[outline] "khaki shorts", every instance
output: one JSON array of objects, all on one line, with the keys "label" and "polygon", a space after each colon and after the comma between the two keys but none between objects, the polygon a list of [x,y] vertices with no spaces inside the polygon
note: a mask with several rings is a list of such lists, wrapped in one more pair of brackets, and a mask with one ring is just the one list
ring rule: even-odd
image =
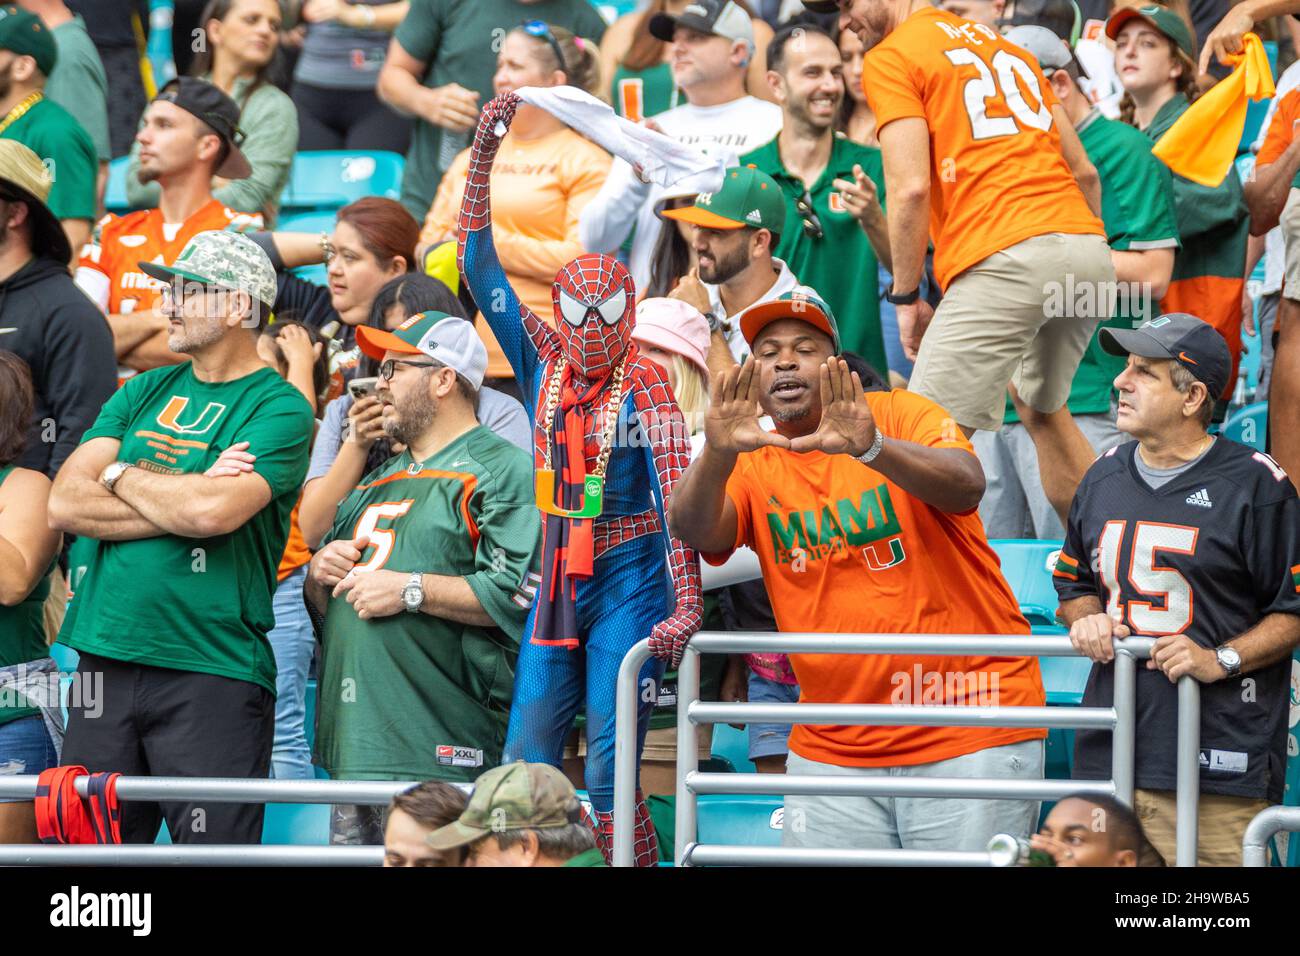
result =
[{"label": "khaki shorts", "polygon": [[1282,231],[1285,251],[1283,296],[1290,299],[1300,301],[1300,189],[1292,188],[1280,217],[1279,225]]},{"label": "khaki shorts", "polygon": [[961,427],[993,431],[1003,423],[1007,383],[1013,383],[1023,401],[1042,413],[1055,412],[1066,403],[1075,371],[1101,318],[1098,302],[1113,302],[1115,276],[1108,246],[1102,236],[1053,233],[1030,238],[993,254],[961,273],[949,286],[922,341],[909,388],[941,405]]},{"label": "khaki shorts", "polygon": [[[1242,863],[1244,833],[1251,820],[1270,805],[1267,800],[1202,793],[1199,798],[1197,866],[1240,867]],[[1136,789],[1134,799],[1134,810],[1142,826],[1145,838],[1138,854],[1139,866],[1174,866],[1176,861],[1176,801],[1174,791]]]}]

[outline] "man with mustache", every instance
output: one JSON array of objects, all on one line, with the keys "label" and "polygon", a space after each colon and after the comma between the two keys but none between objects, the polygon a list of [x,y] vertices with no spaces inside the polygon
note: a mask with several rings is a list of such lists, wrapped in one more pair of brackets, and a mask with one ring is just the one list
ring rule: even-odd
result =
[{"label": "man with mustache", "polygon": [[[1029,634],[975,511],[984,489],[984,475],[969,443],[945,411],[927,398],[902,390],[864,393],[860,379],[842,360],[835,317],[820,299],[792,292],[746,311],[739,324],[754,357],[715,379],[703,448],[672,494],[668,527],[710,562],[720,563],[742,544],[756,551],[780,632]],[[1038,729],[798,725],[790,736],[787,772],[802,775],[1041,778],[1045,731]],[[981,849],[999,831],[1028,837],[1037,820],[1038,802],[786,795],[784,845],[831,848]],[[1036,658],[795,655],[789,656],[801,688],[801,703],[988,704],[982,686],[999,706],[1042,706],[1044,695]],[[766,433],[758,423],[756,405],[776,422],[776,431]]]}]

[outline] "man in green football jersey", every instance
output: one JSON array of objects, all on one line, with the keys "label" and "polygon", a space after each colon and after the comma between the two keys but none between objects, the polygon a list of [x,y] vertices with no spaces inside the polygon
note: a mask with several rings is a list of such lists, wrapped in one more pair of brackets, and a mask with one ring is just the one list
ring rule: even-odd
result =
[{"label": "man in green football jersey", "polygon": [[[135,375],[117,390],[60,471],[49,500],[50,526],[85,537],[93,552],[58,639],[80,652],[79,676],[102,675],[102,713],[71,705],[63,757],[67,763],[132,775],[267,778],[274,731],[275,661],[266,635],[273,624],[272,597],[292,511],[306,471],[313,424],[311,409],[301,393],[260,360],[256,342],[277,290],[273,264],[255,243],[237,233],[209,231],[194,236],[171,267],[142,261],[141,270],[163,283],[162,309],[170,321],[168,346],[192,360]],[[173,843],[258,843],[261,837],[263,805],[191,802],[163,805]],[[124,842],[153,842],[159,825],[160,806],[131,800],[122,804],[121,831]]]},{"label": "man in green football jersey", "polygon": [[[487,364],[487,352],[470,322],[428,311],[414,316],[396,330],[357,329],[362,352],[381,361],[379,388],[385,432],[407,449],[367,476],[337,510],[335,522],[311,564],[305,595],[323,636],[315,759],[334,779],[472,781],[482,769],[498,765],[504,745],[519,642],[536,585],[535,567],[540,528],[532,491],[533,465],[529,455],[478,423],[475,406]],[[334,843],[382,843],[380,808],[336,807],[332,824]]]}]

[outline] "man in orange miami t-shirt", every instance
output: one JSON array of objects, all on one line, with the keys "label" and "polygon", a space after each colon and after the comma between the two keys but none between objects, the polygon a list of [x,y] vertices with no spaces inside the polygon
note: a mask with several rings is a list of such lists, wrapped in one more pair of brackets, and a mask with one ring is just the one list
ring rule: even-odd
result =
[{"label": "man in orange miami t-shirt", "polygon": [[[856,32],[864,47],[863,88],[877,119],[889,205],[888,218],[894,273],[889,298],[896,306],[902,345],[916,362],[909,388],[946,408],[966,435],[1001,426],[1010,382],[1023,403],[1022,419],[1036,446],[1045,493],[1064,520],[1079,480],[1096,455],[1064,407],[1078,364],[1099,321],[1109,318],[1117,287],[1100,213],[1100,182],[1074,130],[1032,56],[1005,40],[993,29],[931,6],[927,0],[804,0],[810,10],[841,13],[841,25]],[[918,294],[928,239],[934,241],[934,272],[945,297],[935,313]]]},{"label": "man in orange miami t-shirt", "polygon": [[[984,490],[984,475],[971,446],[940,405],[907,390],[863,392],[860,380],[841,358],[835,318],[821,300],[795,292],[745,311],[740,327],[753,357],[714,380],[704,446],[673,492],[669,514],[670,532],[718,564],[743,544],[756,551],[779,631],[797,633],[1030,634],[984,534],[976,509]],[[1042,778],[1044,730],[1032,728],[796,725],[789,739],[788,772],[802,775]],[[803,847],[980,850],[1001,831],[1027,837],[1037,820],[1039,802],[786,795],[783,844]],[[1043,706],[1044,696],[1037,658],[790,654],[803,702],[940,705]],[[764,432],[756,418],[756,405],[775,421],[776,431]]]}]

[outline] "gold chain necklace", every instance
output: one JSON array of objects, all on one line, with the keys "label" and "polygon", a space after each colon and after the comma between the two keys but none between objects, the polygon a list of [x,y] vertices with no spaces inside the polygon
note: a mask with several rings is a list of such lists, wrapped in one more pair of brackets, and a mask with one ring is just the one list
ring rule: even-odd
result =
[{"label": "gold chain necklace", "polygon": [[0,133],[4,132],[11,125],[27,113],[38,102],[43,98],[43,90],[34,91],[13,107],[0,123]]},{"label": "gold chain necklace", "polygon": [[556,472],[552,465],[552,432],[567,360],[558,358],[555,370],[548,385],[545,412],[546,442],[543,467],[536,474],[535,497],[537,508],[546,513],[568,518],[587,519],[599,516],[603,508],[603,489],[605,473],[613,445],[613,439],[623,395],[624,372],[627,354],[613,372],[611,396],[605,411],[600,449],[595,470],[584,478],[582,504],[576,509],[563,508],[555,503]]}]

